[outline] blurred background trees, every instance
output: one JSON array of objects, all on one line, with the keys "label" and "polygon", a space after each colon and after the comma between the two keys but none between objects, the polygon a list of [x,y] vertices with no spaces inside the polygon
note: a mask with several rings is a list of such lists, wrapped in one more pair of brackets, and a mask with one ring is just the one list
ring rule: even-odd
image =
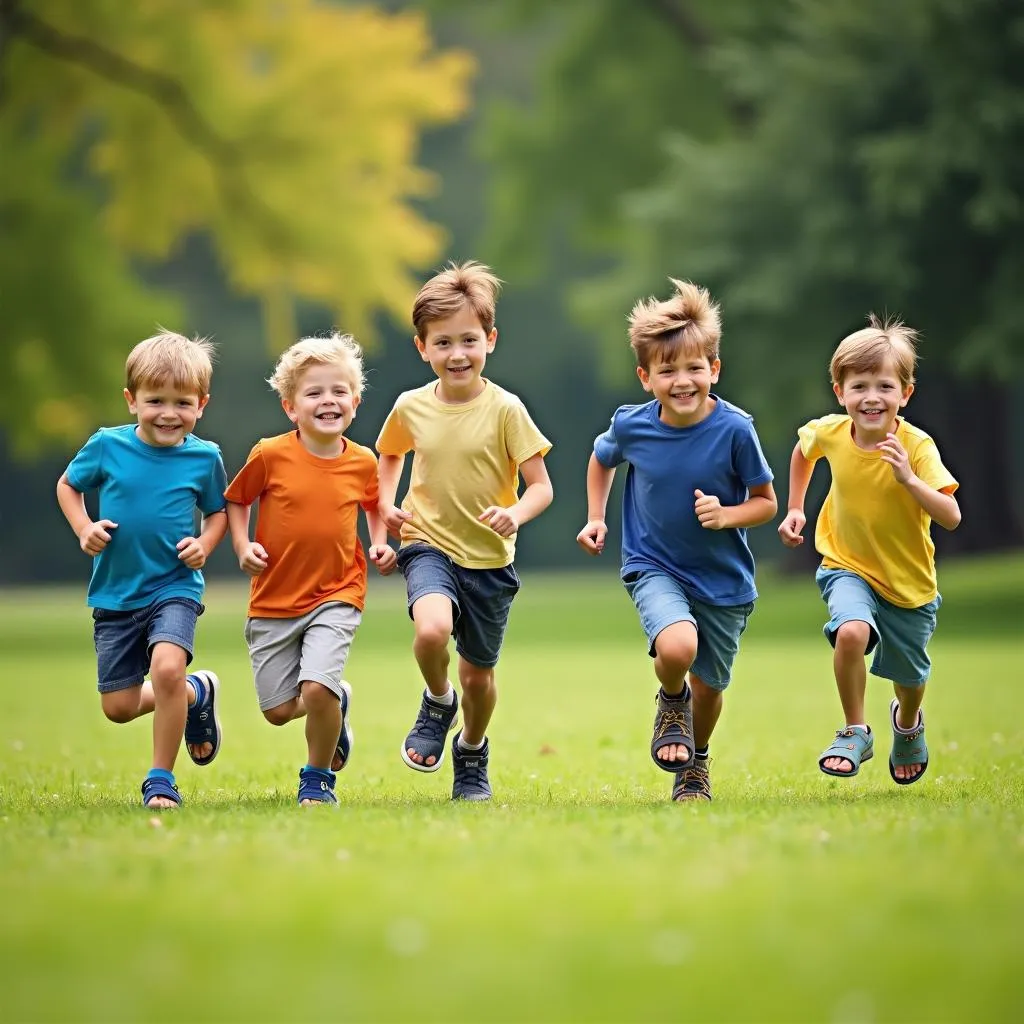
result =
[{"label": "blurred background trees", "polygon": [[[523,561],[581,566],[573,541],[585,511],[581,484],[591,442],[619,402],[642,400],[625,343],[625,315],[638,296],[667,293],[669,274],[706,283],[724,306],[722,394],[754,413],[784,496],[788,454],[797,424],[832,408],[826,368],[833,345],[871,311],[895,313],[922,331],[920,375],[908,415],[932,433],[962,485],[963,527],[939,542],[945,550],[979,550],[1021,543],[1024,331],[1024,8],[996,0],[796,0],[772,5],[704,0],[495,0],[366,6],[239,0],[187,4],[140,0],[134,4],[0,1],[0,334],[8,365],[2,381],[0,465],[11,482],[3,499],[6,579],[81,577],[77,547],[61,543],[51,485],[71,452],[98,423],[117,421],[123,357],[157,323],[215,336],[221,358],[203,434],[221,442],[230,473],[256,438],[286,426],[265,384],[274,352],[297,335],[339,326],[371,346],[370,389],[351,432],[370,444],[396,393],[425,379],[409,345],[408,304],[418,279],[448,258],[483,258],[507,281],[491,375],[520,394],[551,438],[556,504],[520,541]],[[760,554],[779,554],[771,529],[754,532]]]}]

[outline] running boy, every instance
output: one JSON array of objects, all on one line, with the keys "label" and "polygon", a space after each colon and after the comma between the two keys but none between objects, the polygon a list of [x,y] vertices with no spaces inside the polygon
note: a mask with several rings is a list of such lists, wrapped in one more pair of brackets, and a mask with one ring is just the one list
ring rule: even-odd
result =
[{"label": "running boy", "polygon": [[[93,611],[101,708],[110,721],[124,723],[153,712],[153,762],[142,784],[142,803],[149,808],[172,808],[182,803],[172,771],[183,736],[193,762],[207,766],[220,752],[221,734],[217,705],[219,680],[212,671],[197,671],[187,676],[204,587],[201,569],[227,529],[223,495],[225,472],[218,447],[191,434],[209,399],[212,345],[164,331],[136,345],[127,359],[124,397],[138,424],[98,429],[74,458],[57,483],[57,500],[83,551],[94,558],[87,600]],[[95,522],[86,510],[84,494],[98,491],[99,517]],[[204,516],[200,536],[195,536],[196,509]]]},{"label": "running boy", "polygon": [[[282,354],[269,381],[296,430],[257,442],[246,463],[226,491],[232,543],[242,569],[253,578],[245,632],[261,710],[269,723],[279,726],[306,717],[307,764],[299,771],[298,803],[336,805],[335,774],[347,765],[353,740],[348,715],[351,689],[341,677],[365,602],[367,562],[357,532],[359,506],[365,511],[371,540],[370,557],[382,574],[393,572],[396,558],[377,513],[377,461],[372,451],[344,437],[359,405],[364,383],[361,349],[350,336],[335,334],[327,338],[305,338]],[[250,510],[259,501],[254,542],[249,539]]]},{"label": "running boy", "polygon": [[660,686],[650,752],[657,767],[675,774],[672,800],[711,800],[709,741],[720,715],[734,660],[756,596],[753,559],[746,540],[746,529],[772,520],[777,508],[771,477],[749,414],[710,393],[720,374],[719,346],[721,331],[719,311],[704,288],[672,279],[676,294],[665,302],[653,298],[636,303],[630,316],[630,338],[641,386],[655,398],[646,404],[619,407],[608,430],[597,438],[587,471],[588,522],[576,539],[588,554],[601,554],[607,532],[604,514],[617,465],[628,463],[623,506],[622,580],[639,613]]},{"label": "running boy", "polygon": [[[550,505],[553,492],[543,458],[552,447],[534,424],[521,400],[481,375],[496,343],[495,306],[500,281],[485,266],[470,262],[450,265],[420,288],[413,307],[416,349],[438,379],[399,396],[378,437],[381,513],[390,531],[401,534],[398,565],[406,580],[409,611],[415,626],[413,652],[426,685],[415,724],[402,745],[401,758],[413,770],[432,773],[440,768],[459,702],[448,676],[448,637],[455,635],[464,724],[452,743],[453,799],[486,800],[492,796],[488,776],[489,747],[486,732],[496,701],[495,671],[512,601],[521,585],[513,564],[516,531]],[[414,452],[409,488],[400,510],[393,505],[406,454]],[[517,498],[520,473],[527,486]]]},{"label": "running boy", "polygon": [[830,371],[834,393],[846,414],[827,415],[801,426],[791,459],[788,512],[778,530],[784,544],[793,548],[803,542],[804,500],[816,460],[826,458],[833,480],[817,521],[814,544],[823,559],[815,577],[830,614],[824,632],[834,649],[833,665],[846,725],[819,758],[819,768],[828,775],[852,777],[873,754],[873,735],[865,720],[866,654],[874,651],[871,673],[893,681],[895,697],[889,708],[893,740],[889,761],[890,775],[897,784],[910,785],[921,778],[929,764],[921,705],[931,665],[927,650],[940,606],[930,528],[932,520],[951,531],[960,523],[960,511],[953,493],[959,485],[943,464],[933,439],[898,415],[914,391],[916,333],[897,321],[881,322],[872,314],[867,327],[843,339],[832,357]]}]

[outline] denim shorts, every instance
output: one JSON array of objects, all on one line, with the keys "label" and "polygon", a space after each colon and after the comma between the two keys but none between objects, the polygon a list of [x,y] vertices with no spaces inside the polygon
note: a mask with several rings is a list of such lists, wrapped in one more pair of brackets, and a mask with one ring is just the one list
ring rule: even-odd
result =
[{"label": "denim shorts", "polygon": [[264,711],[277,707],[300,695],[300,682],[317,682],[342,699],[342,676],[356,630],[361,620],[361,611],[346,603],[332,600],[297,618],[248,618],[243,631],[249,650],[260,708]]},{"label": "denim shorts", "polygon": [[695,599],[688,595],[680,582],[668,574],[652,570],[629,572],[623,579],[624,586],[636,606],[648,643],[648,652],[651,657],[656,657],[655,640],[665,628],[679,622],[693,622],[698,632],[698,649],[691,670],[703,683],[717,690],[724,690],[729,685],[733,664],[739,648],[739,641],[754,607],[753,602],[728,606],[717,606]]},{"label": "denim shorts", "polygon": [[867,652],[875,651],[870,673],[902,686],[915,687],[927,683],[931,666],[927,646],[936,627],[938,609],[941,605],[941,596],[919,608],[905,608],[894,605],[883,598],[861,577],[850,571],[820,567],[815,576],[823,598],[827,602],[830,618],[822,631],[834,648],[837,631],[845,621],[864,621],[872,628]]},{"label": "denim shorts", "polygon": [[152,647],[159,642],[170,642],[186,651],[186,665],[192,661],[197,618],[205,611],[203,605],[191,599],[178,597],[157,602],[144,608],[124,612],[93,608],[94,640],[98,665],[98,691],[112,692],[140,685],[149,671]]},{"label": "denim shorts", "polygon": [[473,665],[489,668],[497,664],[507,625],[511,605],[521,585],[513,565],[491,569],[467,569],[456,564],[444,553],[429,545],[418,543],[401,548],[398,553],[398,567],[406,581],[409,613],[411,618],[414,602],[429,594],[442,594],[451,600],[453,607],[453,630],[458,654]]}]

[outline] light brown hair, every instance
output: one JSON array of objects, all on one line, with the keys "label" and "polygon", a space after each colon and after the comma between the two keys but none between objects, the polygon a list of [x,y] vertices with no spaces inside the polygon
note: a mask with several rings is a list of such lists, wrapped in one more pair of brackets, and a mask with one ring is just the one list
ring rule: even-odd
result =
[{"label": "light brown hair", "polygon": [[869,326],[844,338],[835,350],[830,363],[830,373],[833,384],[841,386],[846,375],[878,372],[890,360],[904,389],[913,383],[916,365],[916,350],[917,332],[895,318],[888,318],[883,322],[873,313],[868,316]]},{"label": "light brown hair", "polygon": [[480,322],[485,334],[490,334],[495,325],[496,301],[501,288],[501,281],[486,265],[473,261],[459,263],[452,261],[439,273],[426,282],[419,291],[414,301],[412,319],[417,336],[425,342],[429,323],[452,316],[467,303]]},{"label": "light brown hair", "polygon": [[690,282],[669,278],[676,291],[670,299],[661,301],[653,297],[636,302],[628,318],[630,343],[639,366],[647,370],[655,359],[673,360],[680,350],[698,352],[712,362],[718,358],[721,333],[721,322],[719,308],[706,289]]},{"label": "light brown hair", "polygon": [[126,361],[126,389],[134,396],[140,387],[156,388],[168,385],[184,393],[195,394],[201,399],[208,395],[212,376],[213,345],[208,339],[196,337],[192,339],[161,328],[157,334],[140,342],[133,348]]},{"label": "light brown hair", "polygon": [[336,365],[348,375],[355,397],[361,397],[364,385],[364,373],[362,349],[351,335],[335,332],[326,337],[306,337],[290,346],[280,357],[268,382],[281,398],[290,402],[294,400],[300,378],[312,365]]}]

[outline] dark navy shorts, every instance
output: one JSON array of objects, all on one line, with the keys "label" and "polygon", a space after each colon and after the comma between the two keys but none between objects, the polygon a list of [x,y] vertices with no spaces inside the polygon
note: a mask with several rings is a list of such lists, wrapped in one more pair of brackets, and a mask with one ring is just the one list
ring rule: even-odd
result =
[{"label": "dark navy shorts", "polygon": [[115,611],[93,608],[94,639],[98,665],[98,691],[112,692],[140,685],[149,671],[152,647],[159,642],[171,642],[186,651],[186,665],[192,661],[197,618],[205,611],[201,604],[188,598],[171,598],[140,609],[129,611]]},{"label": "dark navy shorts", "polygon": [[409,613],[411,618],[413,604],[420,598],[430,594],[442,594],[451,600],[453,607],[453,633],[458,654],[473,665],[489,668],[497,664],[507,624],[511,605],[521,585],[513,565],[492,569],[467,569],[456,564],[443,552],[426,544],[418,543],[401,548],[398,553],[398,567],[406,581]]}]

